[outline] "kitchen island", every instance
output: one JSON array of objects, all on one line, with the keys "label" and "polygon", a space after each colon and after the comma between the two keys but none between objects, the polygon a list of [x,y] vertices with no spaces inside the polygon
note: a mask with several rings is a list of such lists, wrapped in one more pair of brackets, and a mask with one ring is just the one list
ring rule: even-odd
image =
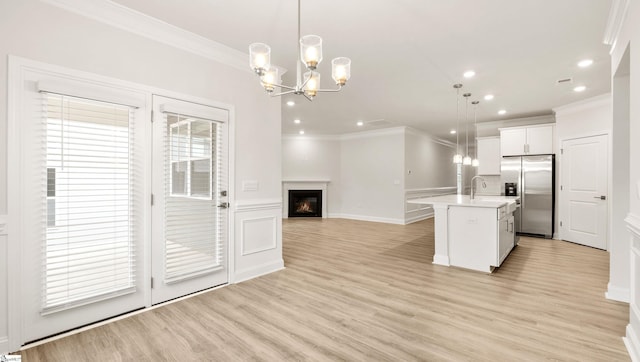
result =
[{"label": "kitchen island", "polygon": [[434,209],[435,247],[433,263],[448,266],[455,266],[485,272],[492,272],[495,267],[499,267],[514,246],[515,236],[513,213],[518,206],[517,201],[520,197],[496,196],[478,196],[471,200],[469,195],[445,195],[409,200],[408,203],[432,205]]}]

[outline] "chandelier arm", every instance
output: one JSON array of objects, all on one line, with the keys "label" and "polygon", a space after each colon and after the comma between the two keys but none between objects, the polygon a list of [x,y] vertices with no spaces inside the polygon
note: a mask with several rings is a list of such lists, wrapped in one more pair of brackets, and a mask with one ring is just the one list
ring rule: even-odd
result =
[{"label": "chandelier arm", "polygon": [[[269,84],[270,85],[281,88],[290,90],[294,91],[298,90],[294,87],[289,86],[282,84]],[[261,85],[264,87],[268,83],[261,82]]]},{"label": "chandelier arm", "polygon": [[274,94],[272,93],[270,93],[270,97],[276,97],[284,95],[291,94],[296,92],[296,90],[289,90],[287,91],[286,91]]},{"label": "chandelier arm", "polygon": [[334,92],[339,92],[341,91],[343,87],[339,85],[337,89],[318,89],[317,92],[327,93]]}]

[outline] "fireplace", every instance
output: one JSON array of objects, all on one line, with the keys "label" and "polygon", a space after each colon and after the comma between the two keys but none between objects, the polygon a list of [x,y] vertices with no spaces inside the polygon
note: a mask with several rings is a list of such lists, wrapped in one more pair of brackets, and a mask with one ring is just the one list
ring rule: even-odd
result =
[{"label": "fireplace", "polygon": [[322,217],[322,190],[289,190],[289,194],[288,217]]}]

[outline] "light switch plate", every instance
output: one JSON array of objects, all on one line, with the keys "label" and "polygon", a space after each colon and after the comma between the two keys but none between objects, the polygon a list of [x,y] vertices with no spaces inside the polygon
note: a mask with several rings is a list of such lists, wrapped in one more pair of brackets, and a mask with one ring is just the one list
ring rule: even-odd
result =
[{"label": "light switch plate", "polygon": [[638,180],[637,183],[637,198],[640,199],[640,180]]},{"label": "light switch plate", "polygon": [[246,180],[242,182],[242,187],[243,191],[257,191],[259,187],[259,185],[258,181],[254,180]]}]

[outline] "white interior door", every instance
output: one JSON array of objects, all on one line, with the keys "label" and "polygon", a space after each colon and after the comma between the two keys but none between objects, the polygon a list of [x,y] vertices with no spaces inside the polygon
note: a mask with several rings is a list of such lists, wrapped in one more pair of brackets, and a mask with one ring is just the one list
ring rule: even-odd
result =
[{"label": "white interior door", "polygon": [[608,140],[607,135],[595,136],[562,141],[562,185],[561,223],[562,239],[573,242],[601,249],[607,249],[607,236],[608,184]]},{"label": "white interior door", "polygon": [[228,110],[221,109],[158,96],[154,96],[153,164],[152,251],[152,305],[229,282],[228,281],[227,256],[228,236],[228,212],[227,207],[228,163],[227,159],[228,131]]}]

